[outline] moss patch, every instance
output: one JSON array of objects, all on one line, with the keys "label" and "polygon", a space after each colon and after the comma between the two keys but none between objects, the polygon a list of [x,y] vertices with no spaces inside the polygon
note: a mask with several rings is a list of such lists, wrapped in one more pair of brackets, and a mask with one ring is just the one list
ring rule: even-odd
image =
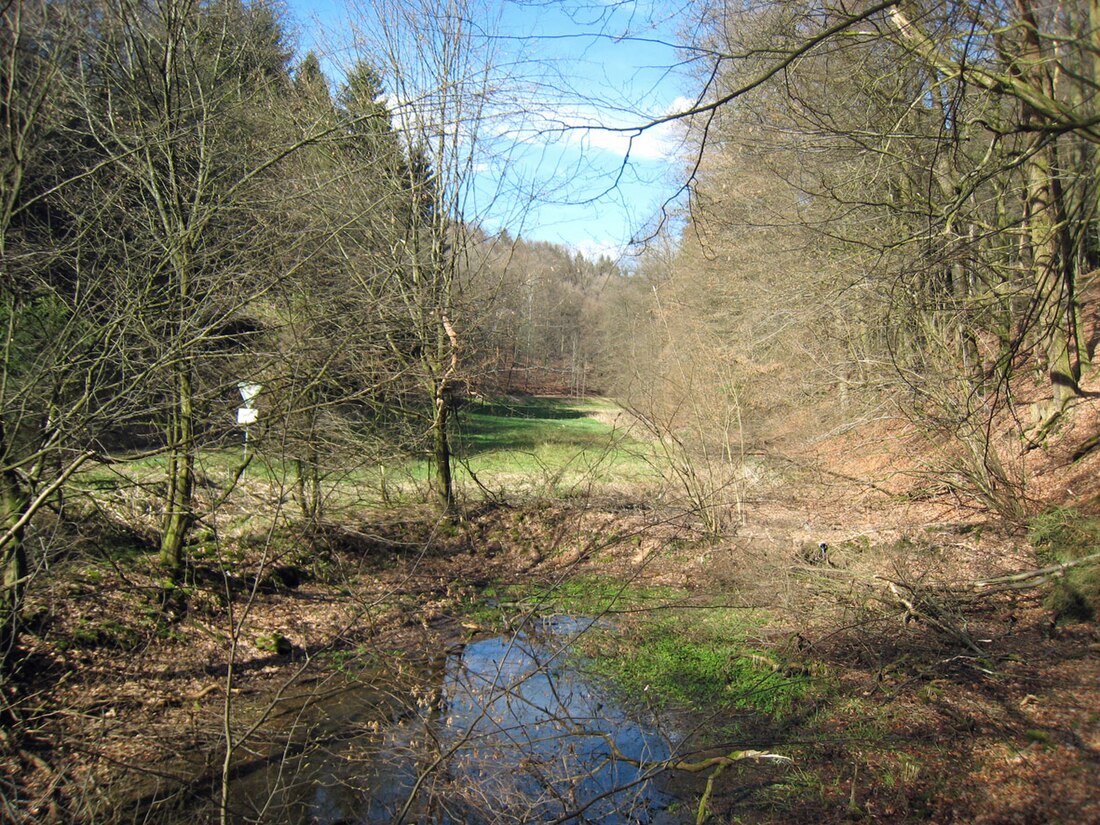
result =
[{"label": "moss patch", "polygon": [[[1034,517],[1029,525],[1028,537],[1039,556],[1045,563],[1069,562],[1100,551],[1100,516],[1087,516],[1072,508],[1052,508]],[[1095,619],[1100,606],[1100,565],[1088,564],[1068,571],[1056,581],[1045,601],[1045,606],[1054,612],[1057,621],[1090,621]]]}]

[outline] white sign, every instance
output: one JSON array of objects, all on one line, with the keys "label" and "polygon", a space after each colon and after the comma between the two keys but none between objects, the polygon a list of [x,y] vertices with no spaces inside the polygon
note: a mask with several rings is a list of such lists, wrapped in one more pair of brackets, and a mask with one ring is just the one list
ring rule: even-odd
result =
[{"label": "white sign", "polygon": [[251,407],[243,407],[237,409],[237,421],[239,425],[247,426],[247,425],[255,423],[258,419],[258,411]]},{"label": "white sign", "polygon": [[262,389],[262,385],[245,381],[240,381],[237,385],[243,400],[246,408],[252,408],[255,399]]}]

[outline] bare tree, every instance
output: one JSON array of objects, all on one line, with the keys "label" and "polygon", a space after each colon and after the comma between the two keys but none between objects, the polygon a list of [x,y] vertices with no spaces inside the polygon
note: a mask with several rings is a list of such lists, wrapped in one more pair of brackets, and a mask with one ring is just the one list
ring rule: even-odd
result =
[{"label": "bare tree", "polygon": [[188,532],[195,519],[193,508],[196,454],[203,407],[226,393],[240,376],[229,376],[216,354],[231,351],[235,319],[256,295],[262,295],[278,276],[255,266],[263,256],[264,239],[256,236],[257,185],[277,161],[305,142],[295,135],[270,131],[270,101],[286,89],[288,55],[275,20],[263,5],[245,7],[233,1],[200,10],[186,1],[153,8],[125,2],[104,19],[94,75],[85,87],[84,113],[89,137],[112,166],[114,184],[120,192],[113,215],[114,230],[128,239],[125,251],[135,276],[118,289],[118,299],[133,308],[131,358],[144,358],[161,383],[147,398],[162,427],[168,467],[168,488],[161,531],[161,560],[172,576],[181,575]]},{"label": "bare tree", "polygon": [[[1081,363],[1090,356],[1081,338],[1077,310],[1079,283],[1097,260],[1093,148],[1096,142],[1094,55],[1086,5],[879,3],[853,7],[828,3],[701,4],[694,38],[683,44],[700,84],[695,106],[639,125],[641,131],[678,119],[689,123],[695,149],[688,162],[692,222],[684,236],[683,287],[699,282],[700,257],[718,280],[702,288],[729,290],[723,316],[743,306],[757,330],[726,336],[736,342],[726,361],[741,356],[753,372],[772,358],[746,342],[785,343],[774,362],[802,375],[803,399],[814,413],[865,389],[865,400],[896,399],[914,417],[971,444],[956,455],[988,489],[1003,488],[992,500],[1010,502],[1013,482],[988,439],[991,419],[1011,400],[1009,379],[1025,359],[1041,365],[1049,380],[1050,401],[1037,407],[1033,439],[1039,439],[1077,394]],[[743,241],[769,238],[766,256]],[[823,404],[816,401],[830,386],[840,390]],[[777,254],[795,255],[777,268]]]},{"label": "bare tree", "polygon": [[493,24],[492,6],[468,0],[451,0],[445,4],[396,0],[358,8],[364,49],[375,55],[391,95],[395,121],[407,158],[403,179],[411,203],[397,241],[401,264],[393,284],[401,298],[396,309],[409,338],[393,342],[393,351],[420,386],[426,405],[426,432],[436,494],[445,513],[452,516],[456,509],[450,428],[454,393],[460,373],[464,331],[462,295],[476,233],[471,212],[475,175],[490,146],[484,130],[500,90],[491,32]]},{"label": "bare tree", "polygon": [[0,566],[4,572],[0,596],[0,664],[5,669],[10,662],[24,590],[44,559],[29,559],[24,541],[30,523],[45,507],[59,506],[61,486],[94,454],[94,436],[103,430],[102,408],[118,404],[118,385],[104,379],[116,319],[104,317],[84,257],[77,253],[87,228],[78,215],[64,209],[65,191],[98,169],[96,160],[78,156],[79,144],[68,129],[65,78],[75,68],[86,45],[84,21],[71,9],[44,3],[11,3],[3,6],[0,30],[0,268],[0,315],[3,319],[3,338],[0,347]]}]

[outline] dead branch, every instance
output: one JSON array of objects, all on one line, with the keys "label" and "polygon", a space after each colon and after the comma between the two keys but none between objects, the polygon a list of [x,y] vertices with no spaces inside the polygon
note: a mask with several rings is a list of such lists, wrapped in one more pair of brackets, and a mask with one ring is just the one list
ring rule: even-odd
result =
[{"label": "dead branch", "polygon": [[[965,646],[979,656],[984,658],[988,655],[977,645],[967,632],[959,627],[944,614],[943,610],[930,599],[927,593],[918,593],[916,588],[902,582],[896,582],[882,576],[875,576],[876,580],[885,582],[897,605],[904,608],[907,616],[925,623]],[[903,589],[908,591],[908,596],[902,594]]]},{"label": "dead branch", "polygon": [[1058,563],[1034,570],[970,582],[968,586],[983,596],[1008,590],[1026,589],[1046,583],[1054,579],[1063,577],[1067,571],[1077,567],[1100,562],[1100,551],[1071,561]]}]

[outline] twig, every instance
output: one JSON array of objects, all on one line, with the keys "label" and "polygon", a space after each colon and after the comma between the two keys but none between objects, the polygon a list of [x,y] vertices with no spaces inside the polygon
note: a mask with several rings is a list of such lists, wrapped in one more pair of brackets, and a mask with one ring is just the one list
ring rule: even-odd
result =
[{"label": "twig", "polygon": [[[941,619],[932,612],[940,612],[933,607],[926,609],[918,608],[914,599],[903,596],[897,583],[881,576],[875,576],[878,580],[886,582],[888,588],[899,604],[906,608],[909,615],[923,621],[965,645],[980,657],[984,658],[988,655],[980,648],[975,643],[966,632]],[[913,588],[907,587],[911,592]]]},{"label": "twig", "polygon": [[1100,551],[1071,561],[1053,564],[1043,568],[993,578],[974,581],[970,583],[970,587],[974,589],[986,588],[995,585],[1010,585],[1006,589],[1021,589],[1027,587],[1037,586],[1051,580],[1062,576],[1070,569],[1088,564],[1100,562]]}]

